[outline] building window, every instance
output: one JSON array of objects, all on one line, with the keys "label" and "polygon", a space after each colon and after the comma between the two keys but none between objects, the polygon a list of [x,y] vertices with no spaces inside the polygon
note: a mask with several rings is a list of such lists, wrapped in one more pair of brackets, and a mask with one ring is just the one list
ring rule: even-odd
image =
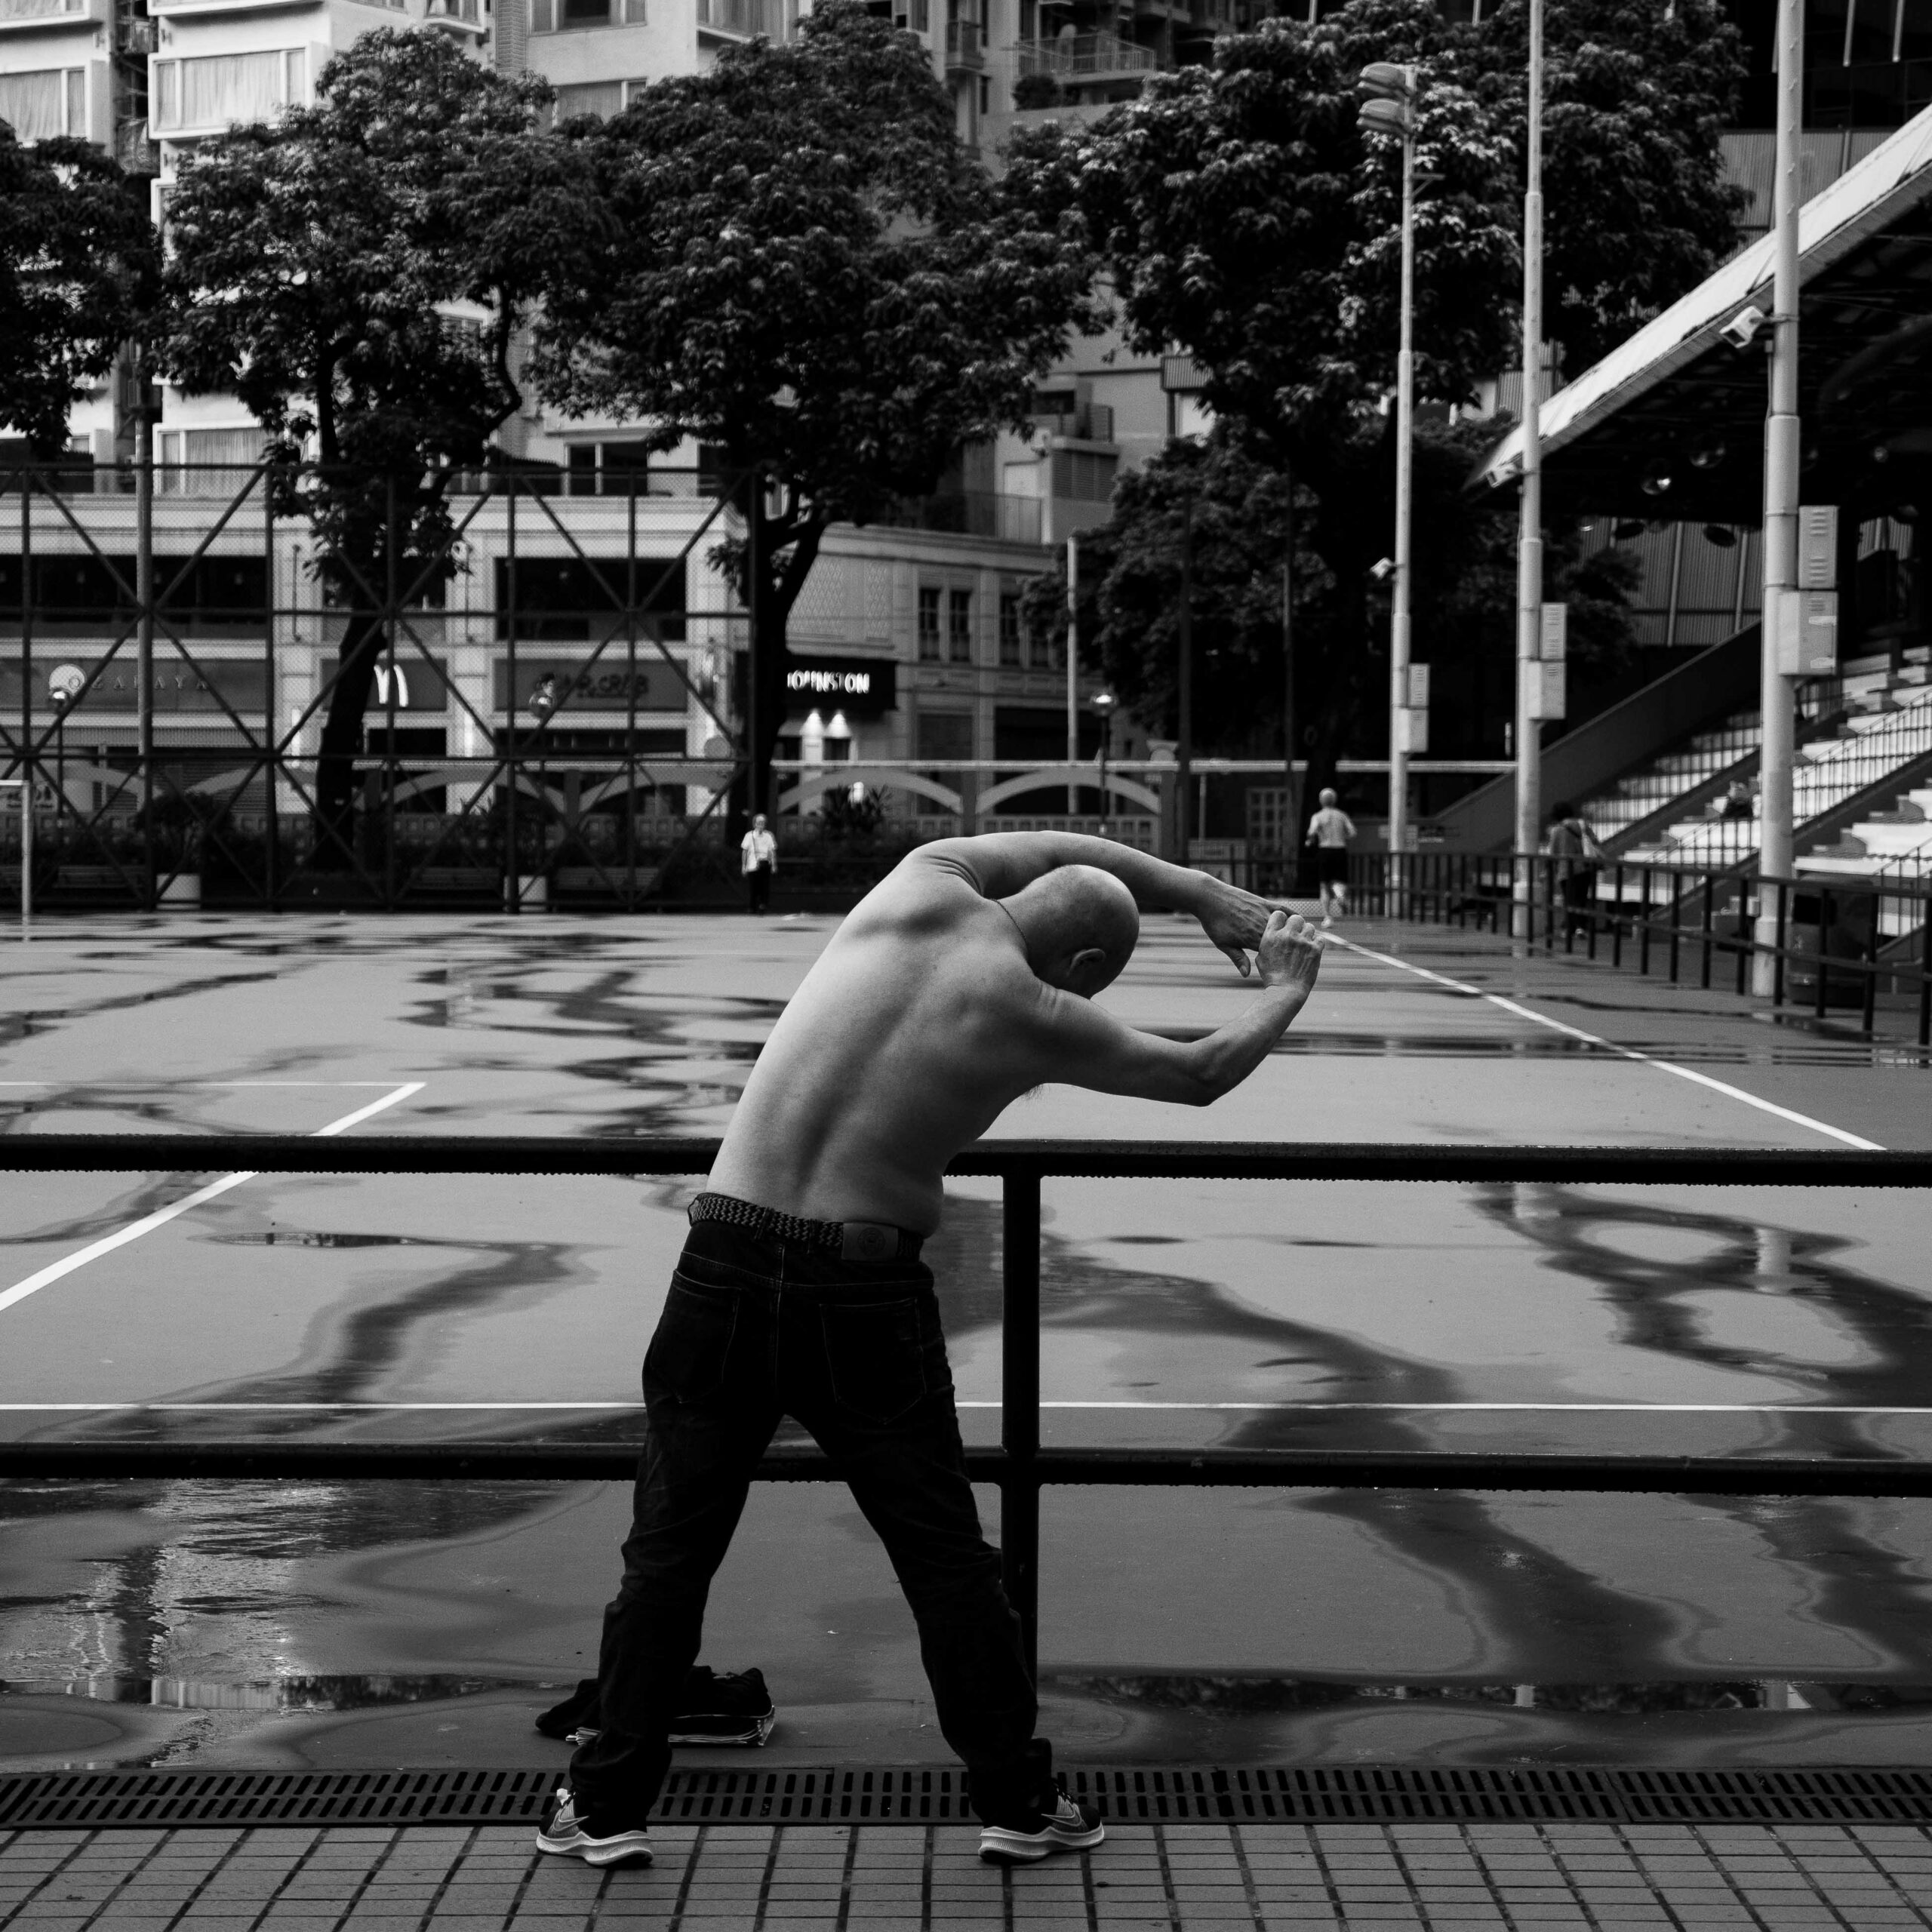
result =
[{"label": "building window", "polygon": [[1114,456],[1088,451],[1055,450],[1051,453],[1052,496],[1062,500],[1105,503],[1111,499],[1118,460]]},{"label": "building window", "polygon": [[649,452],[647,445],[638,441],[571,445],[568,452],[566,490],[570,495],[649,495]]},{"label": "building window", "polygon": [[921,712],[917,716],[915,731],[916,757],[921,761],[958,762],[971,761],[974,758],[974,718],[969,712]]},{"label": "building window", "polygon": [[268,122],[287,106],[302,104],[306,95],[306,53],[294,48],[230,55],[219,55],[155,62],[152,121],[155,131],[167,134]]},{"label": "building window", "polygon": [[1001,666],[1017,668],[1022,663],[1021,645],[1022,623],[1020,593],[1009,591],[1001,593],[998,617],[998,651]]},{"label": "building window", "polygon": [[1054,669],[1057,654],[1053,638],[1043,626],[1032,626],[1029,629],[1027,643],[1029,665],[1034,669],[1050,670]]},{"label": "building window", "polygon": [[0,118],[11,125],[17,139],[23,143],[63,136],[87,137],[85,69],[74,67],[0,74]]},{"label": "building window", "polygon": [[956,663],[970,663],[973,660],[971,628],[972,592],[955,589],[948,594],[948,637],[949,661]]},{"label": "building window", "polygon": [[623,109],[625,84],[617,80],[557,87],[553,108],[553,121],[560,123],[580,116],[591,115],[605,120],[617,115]]},{"label": "building window", "polygon": [[159,487],[164,493],[195,496],[233,497],[250,482],[265,453],[266,436],[259,427],[165,431],[158,438],[160,464]]},{"label": "building window", "polygon": [[[539,33],[595,29],[620,25],[646,24],[646,0],[532,0],[531,31]],[[598,92],[600,85],[623,87],[623,83],[560,88],[557,118],[567,118],[562,97],[575,93]],[[568,112],[616,112],[617,106],[607,109],[580,106]]]},{"label": "building window", "polygon": [[941,592],[937,588],[922,587],[918,591],[918,656],[921,661],[937,662],[941,658],[940,614]]}]

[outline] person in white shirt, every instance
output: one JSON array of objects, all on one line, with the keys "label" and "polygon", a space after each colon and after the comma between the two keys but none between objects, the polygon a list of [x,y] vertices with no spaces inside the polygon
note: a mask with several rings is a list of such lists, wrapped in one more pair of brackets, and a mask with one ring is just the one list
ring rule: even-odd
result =
[{"label": "person in white shirt", "polygon": [[1319,793],[1319,810],[1311,817],[1306,844],[1318,849],[1318,881],[1322,927],[1332,927],[1331,899],[1334,914],[1343,913],[1346,908],[1348,848],[1356,832],[1352,821],[1339,807],[1337,794],[1333,789],[1325,788]]},{"label": "person in white shirt", "polygon": [[766,815],[759,813],[753,817],[752,826],[741,841],[741,872],[747,883],[750,911],[757,915],[764,915],[768,909],[771,888],[777,862],[777,847],[776,838],[768,829]]}]

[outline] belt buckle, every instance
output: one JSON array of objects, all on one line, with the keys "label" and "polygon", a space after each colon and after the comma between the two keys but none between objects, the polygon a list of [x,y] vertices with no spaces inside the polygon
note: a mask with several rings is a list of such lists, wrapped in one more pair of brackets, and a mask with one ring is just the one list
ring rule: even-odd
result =
[{"label": "belt buckle", "polygon": [[894,1257],[898,1246],[898,1229],[889,1225],[848,1220],[841,1223],[841,1258],[877,1262]]}]

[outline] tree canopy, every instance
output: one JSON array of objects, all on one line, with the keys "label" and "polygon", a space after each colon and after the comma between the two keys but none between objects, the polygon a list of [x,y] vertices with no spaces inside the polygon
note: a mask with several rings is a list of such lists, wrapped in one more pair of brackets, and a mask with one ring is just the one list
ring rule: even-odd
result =
[{"label": "tree canopy", "polygon": [[[853,0],[828,0],[801,21],[795,41],[727,48],[709,70],[636,89],[624,114],[564,130],[587,165],[600,220],[594,242],[558,258],[537,333],[537,377],[548,400],[573,414],[611,413],[651,423],[661,449],[691,437],[718,451],[728,469],[767,479],[756,497],[758,626],[752,652],[759,721],[754,784],[759,793],[780,719],[786,620],[832,521],[877,521],[934,488],[961,447],[1024,423],[1033,380],[1088,312],[1093,264],[1069,217],[1040,214],[992,179],[957,139],[952,106],[922,46]],[[731,545],[724,559],[747,589],[744,549]]]},{"label": "tree canopy", "polygon": [[[273,125],[239,128],[200,146],[183,163],[168,205],[169,253],[158,334],[158,366],[186,391],[235,392],[291,463],[276,475],[283,508],[310,518],[332,592],[361,618],[352,626],[323,725],[318,810],[339,835],[318,850],[320,862],[347,858],[339,832],[349,810],[352,764],[383,635],[371,614],[392,560],[402,581],[454,572],[448,493],[458,474],[486,462],[492,436],[521,401],[512,352],[553,255],[572,246],[586,214],[570,149],[540,133],[548,85],[484,67],[439,35],[383,29],[366,34],[323,69],[315,106],[291,109]],[[311,440],[319,463],[300,469],[293,462]]]},{"label": "tree canopy", "polygon": [[143,185],[131,183],[115,162],[82,140],[61,137],[25,146],[0,122],[0,419],[26,438],[36,454],[51,457],[66,448],[71,411],[113,367],[118,353],[139,325],[151,295],[158,259]]},{"label": "tree canopy", "polygon": [[[1012,190],[1041,208],[1073,207],[1108,271],[1130,343],[1146,353],[1183,349],[1202,367],[1206,401],[1230,450],[1287,473],[1307,491],[1302,538],[1319,563],[1301,645],[1317,781],[1380,706],[1385,677],[1364,662],[1374,601],[1368,566],[1389,549],[1393,509],[1395,361],[1399,334],[1399,142],[1358,128],[1360,70],[1380,60],[1419,68],[1415,342],[1419,397],[1436,405],[1474,403],[1482,386],[1517,363],[1524,94],[1522,6],[1509,0],[1478,26],[1451,20],[1429,0],[1351,0],[1314,25],[1280,18],[1217,41],[1209,64],[1150,78],[1144,94],[1092,126],[1031,131],[1015,143]],[[1743,196],[1724,183],[1718,136],[1743,69],[1718,0],[1681,0],[1663,14],[1645,0],[1547,0],[1545,251],[1550,336],[1574,369],[1706,274],[1731,242]],[[1495,600],[1450,573],[1432,581],[1424,555],[1435,536],[1490,513],[1459,503],[1470,439],[1424,432],[1418,447],[1417,656],[1451,651],[1457,629]],[[1143,515],[1142,496],[1124,484],[1115,503],[1130,521]],[[1173,472],[1211,489],[1226,466]],[[1495,648],[1508,651],[1506,599],[1495,610]]]}]

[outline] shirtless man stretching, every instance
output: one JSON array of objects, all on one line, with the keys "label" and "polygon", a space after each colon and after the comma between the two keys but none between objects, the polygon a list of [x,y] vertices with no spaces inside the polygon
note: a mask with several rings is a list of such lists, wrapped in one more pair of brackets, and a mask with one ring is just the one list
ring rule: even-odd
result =
[{"label": "shirtless man stretching", "polygon": [[[757,1465],[784,1414],[796,1417],[833,1460],[885,1546],[915,1616],[943,1734],[967,1765],[984,1858],[1023,1862],[1099,1843],[1103,1828],[1057,1783],[997,1553],[983,1540],[965,1467],[931,1274],[917,1257],[941,1218],[945,1168],[1018,1096],[1047,1081],[1196,1106],[1211,1103],[1249,1075],[1301,1009],[1317,979],[1321,942],[1308,923],[1229,886],[1106,840],[1041,832],[935,841],[907,857],[842,923],[774,1026],[731,1121],[643,1365],[648,1424],[619,1595],[606,1612],[599,1661],[599,1730],[578,1749],[537,1838],[540,1849],[603,1865],[650,1858],[645,1823],[671,1762],[666,1732],[699,1646],[707,1589],[737,1524]],[[1189,912],[1245,976],[1254,951],[1260,992],[1242,1015],[1201,1040],[1179,1043],[1131,1029],[1091,1002],[1124,967],[1139,936],[1137,903]]]}]

